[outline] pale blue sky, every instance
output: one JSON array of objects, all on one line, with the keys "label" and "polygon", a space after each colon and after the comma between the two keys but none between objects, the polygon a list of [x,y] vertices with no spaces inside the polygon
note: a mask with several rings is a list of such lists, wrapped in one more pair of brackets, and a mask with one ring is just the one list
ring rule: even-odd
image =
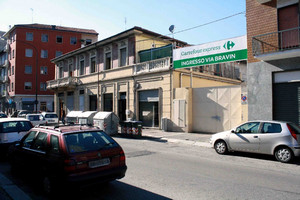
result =
[{"label": "pale blue sky", "polygon": [[[0,0],[0,31],[7,31],[10,25],[36,23],[93,29],[99,33],[99,40],[103,39],[133,27],[138,26],[158,33],[164,35],[169,34],[169,26],[175,24],[175,32],[204,24],[238,13],[245,11],[245,0],[145,0]],[[244,13],[231,18],[187,31],[179,33],[174,35],[175,38],[192,44],[201,44],[213,41],[244,35],[246,34],[246,18]],[[125,17],[127,22],[125,27]]]}]

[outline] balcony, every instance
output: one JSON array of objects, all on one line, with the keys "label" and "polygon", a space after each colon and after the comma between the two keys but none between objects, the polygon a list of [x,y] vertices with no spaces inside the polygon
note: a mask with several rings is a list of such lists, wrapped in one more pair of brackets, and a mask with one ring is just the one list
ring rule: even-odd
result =
[{"label": "balcony", "polygon": [[47,89],[51,89],[54,90],[52,89],[65,88],[74,88],[78,85],[79,81],[78,83],[78,78],[76,77],[65,77],[67,78],[63,78],[47,81]]},{"label": "balcony", "polygon": [[300,27],[295,28],[281,31],[264,34],[252,37],[252,49],[254,57],[258,59],[267,61],[270,60],[276,60],[295,57],[299,57],[300,53],[300,36],[299,38]]},{"label": "balcony", "polygon": [[168,56],[167,58],[163,58],[154,60],[141,63],[135,65],[134,68],[134,73],[135,75],[143,73],[155,72],[160,71],[169,70],[170,68],[170,59]]}]

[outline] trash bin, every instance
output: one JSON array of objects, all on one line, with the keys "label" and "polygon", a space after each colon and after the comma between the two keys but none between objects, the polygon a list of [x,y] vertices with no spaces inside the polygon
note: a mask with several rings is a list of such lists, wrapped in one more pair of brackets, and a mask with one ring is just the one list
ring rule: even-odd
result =
[{"label": "trash bin", "polygon": [[119,119],[113,112],[98,112],[93,118],[94,126],[98,126],[99,127],[109,135],[117,134],[118,133],[118,129]]},{"label": "trash bin", "polygon": [[66,116],[66,123],[71,124],[78,124],[78,118],[81,113],[83,113],[83,111],[70,111]]},{"label": "trash bin", "polygon": [[98,111],[87,111],[83,112],[79,114],[78,115],[78,123],[81,125],[93,125],[93,119],[97,112]]},{"label": "trash bin", "polygon": [[127,132],[128,135],[132,135],[132,126],[131,121],[125,121],[125,124]]},{"label": "trash bin", "polygon": [[127,129],[126,124],[123,120],[122,122],[119,122],[119,124],[121,127],[121,132],[119,133],[123,134],[127,134]]},{"label": "trash bin", "polygon": [[142,136],[142,122],[140,121],[131,121],[132,130],[132,134],[135,136]]}]

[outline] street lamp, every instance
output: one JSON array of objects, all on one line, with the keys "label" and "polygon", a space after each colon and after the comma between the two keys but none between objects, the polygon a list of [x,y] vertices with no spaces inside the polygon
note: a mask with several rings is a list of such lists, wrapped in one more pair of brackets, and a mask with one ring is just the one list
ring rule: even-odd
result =
[{"label": "street lamp", "polygon": [[[35,89],[35,103],[34,101],[35,107],[35,111],[37,114],[38,108],[38,96],[37,98],[38,94],[38,60],[39,54],[37,49],[34,45],[24,41],[20,40],[15,40],[16,42],[20,42],[29,46],[33,48],[36,54],[36,66],[35,81],[36,86]],[[1,40],[5,40],[1,37],[0,38]]]}]

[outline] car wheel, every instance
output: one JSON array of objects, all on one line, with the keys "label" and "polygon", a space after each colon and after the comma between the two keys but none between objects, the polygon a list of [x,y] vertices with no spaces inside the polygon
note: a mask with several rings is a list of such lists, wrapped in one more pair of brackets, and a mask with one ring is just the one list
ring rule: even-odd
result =
[{"label": "car wheel", "polygon": [[220,141],[215,142],[214,147],[215,151],[219,154],[224,154],[228,153],[228,149],[226,143],[222,140],[218,140]]},{"label": "car wheel", "polygon": [[43,191],[48,195],[54,194],[53,193],[54,190],[53,185],[51,178],[47,177],[49,176],[44,176],[42,180]]},{"label": "car wheel", "polygon": [[287,163],[291,161],[293,157],[293,153],[292,152],[289,148],[285,147],[282,147],[278,148],[275,152],[275,158],[279,161],[285,163]]}]

